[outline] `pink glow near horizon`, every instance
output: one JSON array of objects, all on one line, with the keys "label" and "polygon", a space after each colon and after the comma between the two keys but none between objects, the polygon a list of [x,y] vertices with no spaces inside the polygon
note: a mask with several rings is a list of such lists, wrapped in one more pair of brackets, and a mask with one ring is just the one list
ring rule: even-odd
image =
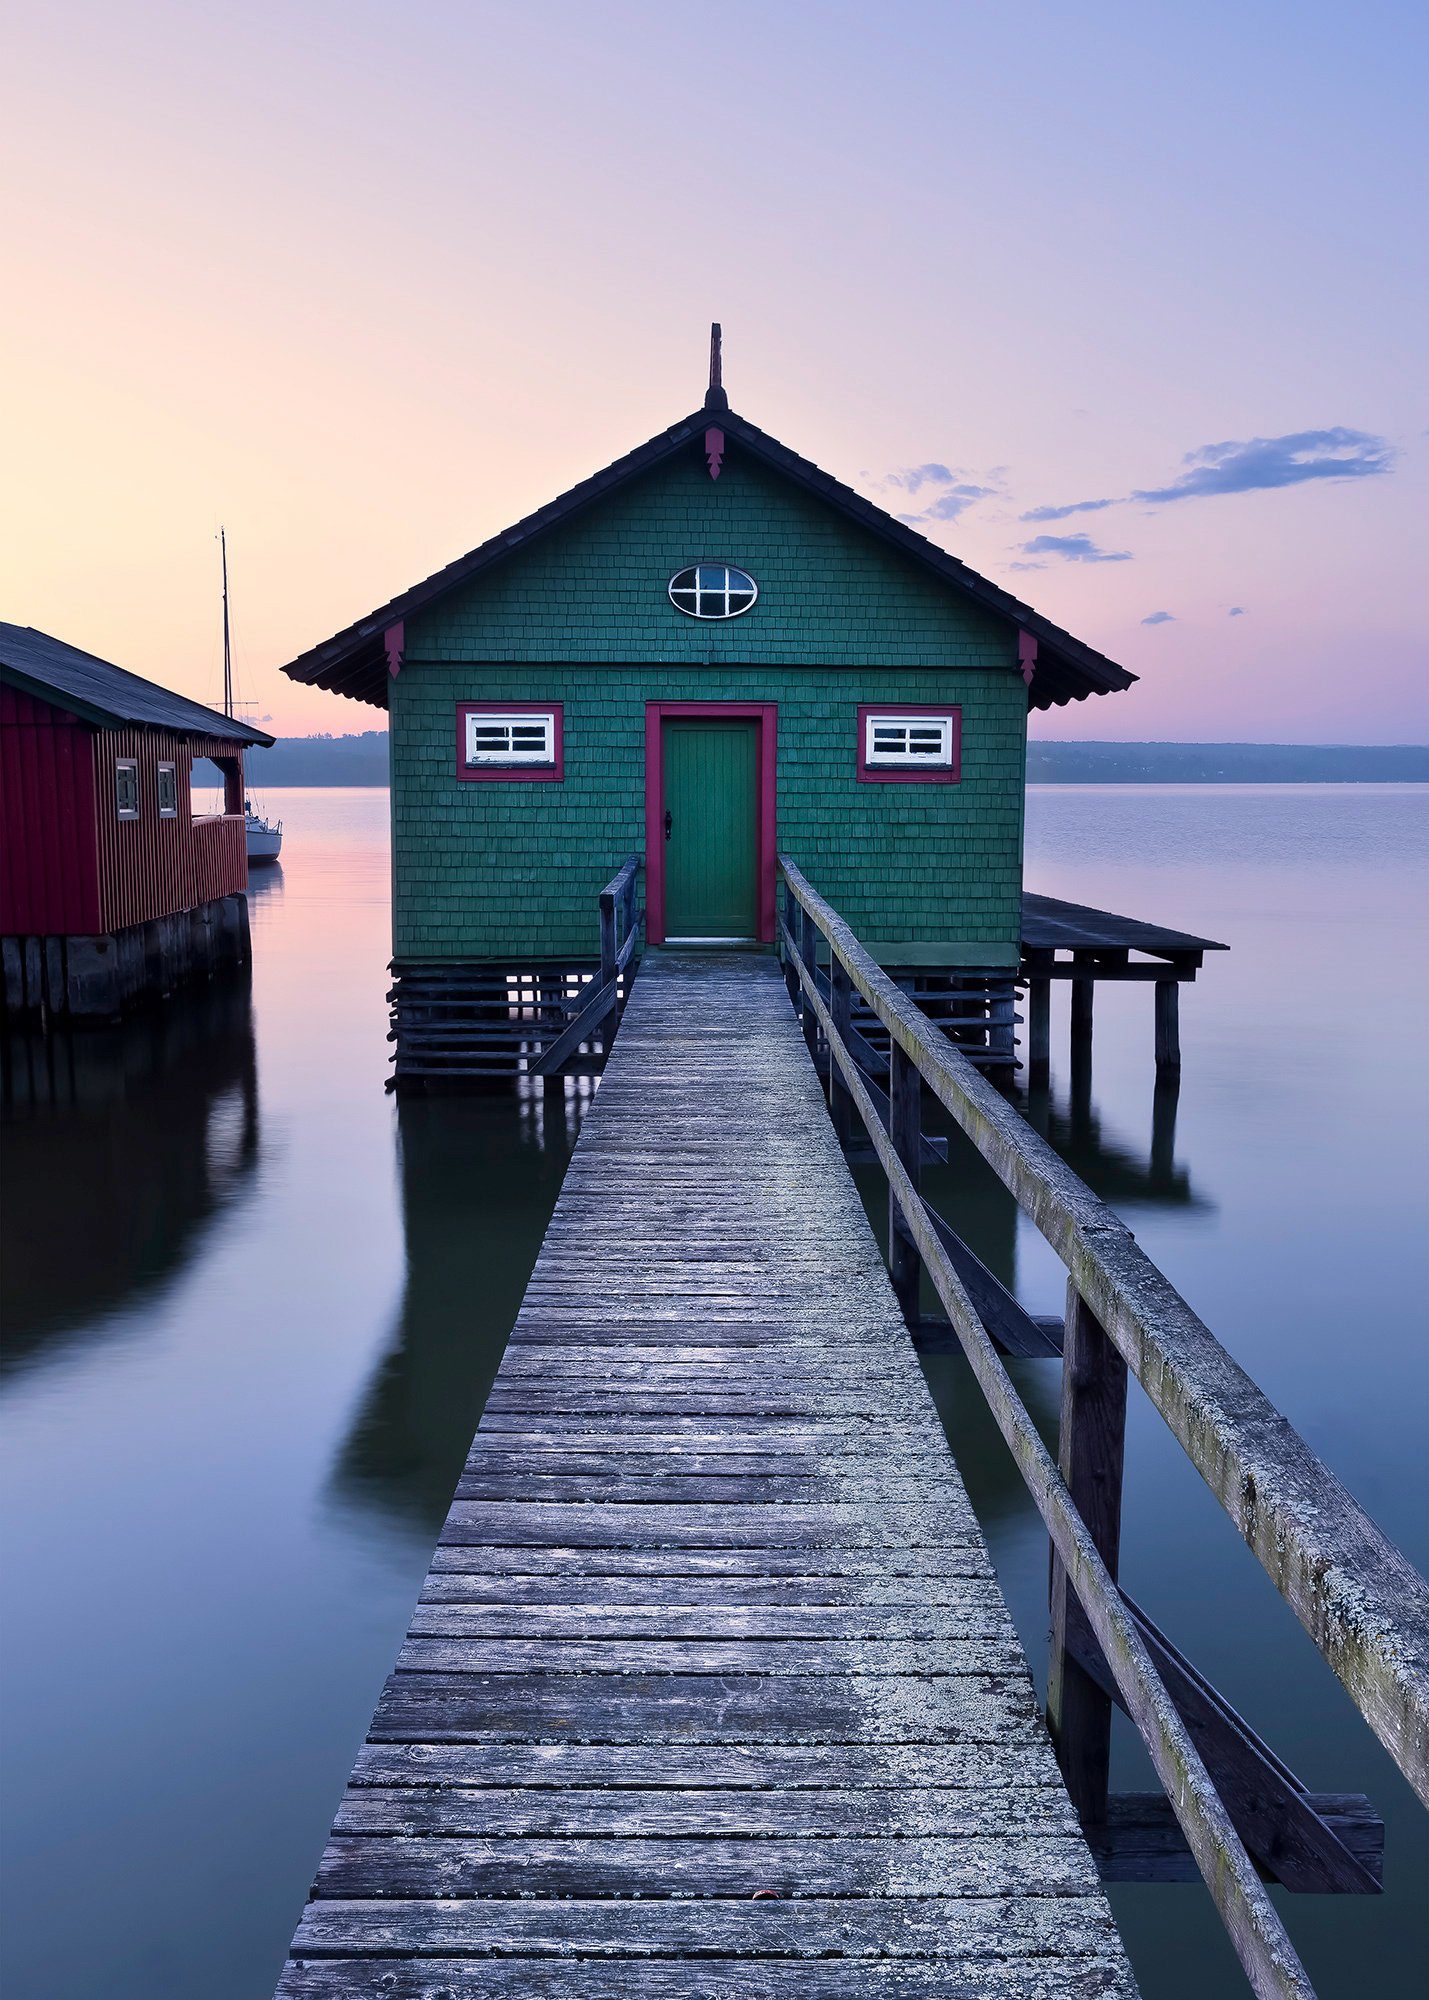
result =
[{"label": "pink glow near horizon", "polygon": [[[7,225],[6,530],[0,545],[0,609],[207,701],[219,691],[217,525],[229,529],[241,690],[281,734],[380,727],[380,713],[284,681],[276,667],[688,411],[702,393],[709,320],[722,319],[732,405],[1144,677],[1136,691],[1038,718],[1042,735],[1396,742],[1429,736],[1418,576],[1424,511],[1423,276],[1405,254],[1423,198],[1411,10],[1386,6],[1367,24],[1326,6],[1282,13],[1217,4],[1160,20],[1134,8],[904,6],[881,16],[842,5],[575,5],[255,6],[236,16],[172,5],[83,1],[13,21],[2,146],[20,194]],[[1213,491],[1177,498],[1191,452],[1228,446],[1196,462]],[[1301,476],[1315,456],[1345,460],[1343,477]],[[1093,500],[1113,503],[1031,523],[1022,516]]]}]

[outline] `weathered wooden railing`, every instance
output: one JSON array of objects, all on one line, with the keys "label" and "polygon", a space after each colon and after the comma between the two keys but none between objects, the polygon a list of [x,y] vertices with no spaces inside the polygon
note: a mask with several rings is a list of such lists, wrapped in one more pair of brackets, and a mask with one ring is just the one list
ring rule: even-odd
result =
[{"label": "weathered wooden railing", "polygon": [[637,946],[640,922],[636,894],[643,856],[632,854],[599,895],[599,971],[566,1029],[544,1048],[531,1073],[552,1076],[620,1004],[622,978]]},{"label": "weathered wooden railing", "polygon": [[[826,1043],[831,1114],[843,1134],[857,1111],[888,1179],[890,1274],[913,1323],[924,1268],[1047,1527],[1053,1551],[1049,1722],[1065,1779],[1095,1849],[1117,1813],[1108,1793],[1111,1700],[1136,1722],[1190,1852],[1212,1896],[1257,1996],[1312,1996],[1313,1990],[1261,1879],[1260,1869],[1292,1887],[1372,1889],[1378,1884],[1348,1837],[1355,1816],[1305,1792],[1117,1586],[1127,1371],[1135,1376],[1417,1793],[1429,1805],[1429,1588],[1185,1303],[1116,1217],[864,951],[846,924],[787,858],[779,863],[786,899],[779,941],[812,1054]],[[990,1311],[1011,1296],[958,1253],[920,1193],[922,1089],[927,1088],[978,1149],[1068,1268],[1058,1461],[1054,1462],[1004,1366]],[[850,1039],[851,994],[857,989],[890,1034],[885,1112]]]}]

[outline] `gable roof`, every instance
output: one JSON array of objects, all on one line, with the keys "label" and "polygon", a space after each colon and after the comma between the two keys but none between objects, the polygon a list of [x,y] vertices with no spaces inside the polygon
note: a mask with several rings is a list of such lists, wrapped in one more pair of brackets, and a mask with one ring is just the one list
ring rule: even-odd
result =
[{"label": "gable roof", "polygon": [[821,499],[925,568],[944,583],[1036,637],[1039,657],[1029,696],[1029,707],[1043,708],[1131,687],[1137,677],[1081,642],[870,501],[725,407],[704,407],[283,667],[289,678],[386,707],[387,679],[384,632],[393,624],[428,607],[635,478],[693,445],[703,450],[703,433],[712,422],[759,461]]},{"label": "gable roof", "polygon": [[149,726],[188,736],[228,739],[246,745],[270,746],[275,739],[256,728],[215,711],[38,630],[0,621],[0,673],[30,694],[63,707],[85,721],[101,727]]}]

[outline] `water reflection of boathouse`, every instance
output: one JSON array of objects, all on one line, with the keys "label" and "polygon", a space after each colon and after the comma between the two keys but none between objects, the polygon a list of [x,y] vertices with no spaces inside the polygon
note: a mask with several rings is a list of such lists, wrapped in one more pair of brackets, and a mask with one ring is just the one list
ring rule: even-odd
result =
[{"label": "water reflection of boathouse", "polygon": [[[7,1195],[0,1214],[6,1305],[5,1367],[24,1366],[65,1336],[98,1329],[173,1285],[184,1273],[214,1220],[252,1189],[260,1148],[257,1076],[251,1006],[246,981],[225,981],[178,996],[169,1006],[135,1016],[104,1033],[13,1033],[2,1044]],[[54,1188],[66,1189],[64,1203],[55,1204]]]},{"label": "water reflection of boathouse", "polygon": [[363,1499],[434,1534],[444,1516],[519,1306],[585,1110],[594,1096],[594,1078],[575,1076],[556,1088],[523,1082],[512,1096],[405,1098],[399,1101],[399,1169],[406,1251],[404,1296],[388,1350],[372,1376],[334,1470],[333,1485],[344,1497]]}]

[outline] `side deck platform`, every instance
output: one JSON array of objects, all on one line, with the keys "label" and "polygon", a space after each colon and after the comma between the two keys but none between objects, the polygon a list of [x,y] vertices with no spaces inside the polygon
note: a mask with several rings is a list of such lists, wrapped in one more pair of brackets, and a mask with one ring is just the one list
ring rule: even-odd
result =
[{"label": "side deck platform", "polygon": [[1158,1073],[1163,1079],[1180,1075],[1179,985],[1193,982],[1207,952],[1228,949],[1222,943],[1115,913],[1024,891],[1022,899],[1022,978],[1027,984],[1029,1077],[1034,1084],[1047,1082],[1050,1064],[1050,989],[1052,980],[1071,981],[1071,1036],[1074,1068],[1088,1081],[1095,987],[1099,981],[1154,983],[1155,1060]]},{"label": "side deck platform", "polygon": [[1128,2000],[1137,1990],[1047,1739],[1034,1687],[774,961],[764,956],[650,954],[637,978],[597,1101],[588,1116],[400,1657],[363,1745],[279,1988],[282,1999],[741,2000]]},{"label": "side deck platform", "polygon": [[[1060,950],[1093,954],[1111,969],[1126,968],[1131,951],[1161,960],[1184,976],[1192,979],[1206,952],[1228,949],[1224,944],[1156,924],[1087,906],[1025,891],[1022,897],[1022,945],[1026,954],[1053,954]],[[1145,967],[1141,976],[1168,977],[1165,967],[1159,972]]]}]

